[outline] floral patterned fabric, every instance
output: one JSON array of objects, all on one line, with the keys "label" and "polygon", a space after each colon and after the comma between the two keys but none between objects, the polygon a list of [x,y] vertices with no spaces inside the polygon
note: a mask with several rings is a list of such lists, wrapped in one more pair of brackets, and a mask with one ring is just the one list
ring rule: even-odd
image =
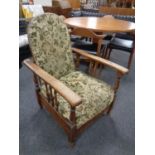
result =
[{"label": "floral patterned fabric", "polygon": [[[89,120],[91,119],[98,114],[103,110],[109,105],[112,103],[114,96],[114,92],[112,88],[106,83],[100,80],[98,80],[83,73],[78,71],[75,71],[59,79],[62,81],[62,82],[76,93],[82,98],[82,104],[76,107],[76,111],[77,125],[78,128]],[[60,96],[58,94],[59,109],[58,109],[62,116],[68,119],[69,119],[70,115],[70,106],[66,100]],[[42,92],[45,96],[46,95],[45,91],[45,87],[42,87]]]},{"label": "floral patterned fabric", "polygon": [[[75,71],[73,63],[73,59],[71,51],[71,46],[70,37],[66,26],[63,22],[63,18],[60,17],[54,14],[44,14],[33,19],[30,24],[28,30],[28,34],[29,42],[33,55],[35,62],[46,71],[57,78],[76,93],[82,98],[82,104],[76,107],[76,111],[77,125],[78,128],[89,120],[91,119],[103,110],[112,103],[114,96],[113,89],[109,85],[102,81],[91,77],[79,71]],[[59,105],[58,110],[63,117],[69,119],[70,115],[70,106],[65,99],[58,95],[57,98]],[[42,94],[46,97],[44,84],[41,88]]]},{"label": "floral patterned fabric", "polygon": [[71,49],[70,38],[67,27],[66,26],[63,21],[63,18],[58,16],[58,15],[48,13],[40,16],[34,17],[30,23],[29,27],[28,28],[28,36],[29,42],[35,62],[42,68],[50,74],[53,75],[57,78],[59,78],[65,75],[66,75],[74,70],[74,66],[72,54]]},{"label": "floral patterned fabric", "polygon": [[[109,105],[112,103],[114,96],[114,92],[112,88],[106,83],[100,80],[98,80],[83,73],[78,71],[75,71],[65,76],[60,79],[64,84],[70,88],[82,98],[82,104],[76,107],[76,113],[77,123],[77,127],[79,127],[98,114],[102,111]],[[60,112],[64,117],[69,119],[70,113],[70,107],[68,103],[61,97],[58,98],[59,104],[59,110]]]}]

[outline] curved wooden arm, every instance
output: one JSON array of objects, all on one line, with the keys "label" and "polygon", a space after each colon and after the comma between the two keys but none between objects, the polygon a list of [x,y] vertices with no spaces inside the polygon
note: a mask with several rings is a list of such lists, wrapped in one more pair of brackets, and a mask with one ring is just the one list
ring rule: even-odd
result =
[{"label": "curved wooden arm", "polygon": [[63,97],[68,101],[72,108],[73,107],[74,107],[82,103],[81,97],[79,96],[75,93],[69,88],[66,86],[60,81],[54,77],[49,74],[45,71],[39,67],[39,66],[32,62],[33,61],[29,59],[25,59],[27,60],[24,60],[24,64],[34,73],[46,82],[54,89]]},{"label": "curved wooden arm", "polygon": [[97,56],[95,56],[86,52],[86,51],[75,48],[72,48],[73,52],[78,53],[76,54],[82,55],[82,56],[95,61],[101,64],[103,64],[112,68],[118,71],[123,74],[129,73],[127,72],[130,71],[126,68],[115,63],[110,61]]}]

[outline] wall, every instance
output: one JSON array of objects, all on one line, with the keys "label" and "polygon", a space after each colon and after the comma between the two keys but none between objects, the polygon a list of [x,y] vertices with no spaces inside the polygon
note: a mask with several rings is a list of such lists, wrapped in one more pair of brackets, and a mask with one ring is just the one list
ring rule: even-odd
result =
[{"label": "wall", "polygon": [[71,5],[72,8],[80,8],[80,0],[68,0]]},{"label": "wall", "polygon": [[52,0],[33,0],[34,2],[34,4],[40,4],[44,6],[52,6]]}]

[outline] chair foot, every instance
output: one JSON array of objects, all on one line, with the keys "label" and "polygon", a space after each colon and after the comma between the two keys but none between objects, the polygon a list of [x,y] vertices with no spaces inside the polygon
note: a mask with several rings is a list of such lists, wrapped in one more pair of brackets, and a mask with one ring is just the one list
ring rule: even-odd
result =
[{"label": "chair foot", "polygon": [[68,141],[70,146],[73,147],[75,146],[75,142],[76,138],[75,134],[71,133],[68,135]]},{"label": "chair foot", "polygon": [[70,142],[69,140],[69,146],[72,148],[74,148],[75,144],[75,142]]},{"label": "chair foot", "polygon": [[109,116],[112,109],[113,105],[113,102],[109,107],[106,112],[107,116],[108,114]]},{"label": "chair foot", "polygon": [[43,109],[43,105],[42,105],[38,91],[36,89],[36,95],[38,106],[39,104],[40,109]]},{"label": "chair foot", "polygon": [[39,98],[38,97],[37,101],[40,108],[41,109],[43,109],[43,106]]},{"label": "chair foot", "polygon": [[109,115],[110,115],[111,109],[109,109],[106,114]]},{"label": "chair foot", "polygon": [[43,109],[43,106],[39,104],[40,109]]}]

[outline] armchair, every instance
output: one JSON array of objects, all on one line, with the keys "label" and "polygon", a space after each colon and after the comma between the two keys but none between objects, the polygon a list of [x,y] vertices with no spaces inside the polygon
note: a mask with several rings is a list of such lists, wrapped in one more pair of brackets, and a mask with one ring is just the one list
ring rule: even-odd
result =
[{"label": "armchair", "polygon": [[[120,80],[121,77],[129,71],[125,68],[108,60],[89,54],[82,50],[75,48],[71,49],[70,36],[67,27],[60,18],[60,17],[54,14],[48,14],[50,13],[33,18],[28,28],[28,34],[29,42],[33,56],[33,60],[27,59],[23,62],[33,73],[37,99],[39,104],[41,108],[45,108],[57,121],[67,134],[68,136],[68,140],[73,145],[77,137],[83,130],[91,124],[99,117],[110,112],[113,106],[117,90],[119,86]],[[113,87],[103,81],[97,79],[79,71],[75,70],[79,66],[80,56],[85,57],[90,60],[91,63],[89,73],[93,76],[97,69],[98,64],[103,64],[115,70],[117,74],[115,83]],[[75,62],[75,67],[73,60],[72,51],[76,56],[77,58]]]}]

